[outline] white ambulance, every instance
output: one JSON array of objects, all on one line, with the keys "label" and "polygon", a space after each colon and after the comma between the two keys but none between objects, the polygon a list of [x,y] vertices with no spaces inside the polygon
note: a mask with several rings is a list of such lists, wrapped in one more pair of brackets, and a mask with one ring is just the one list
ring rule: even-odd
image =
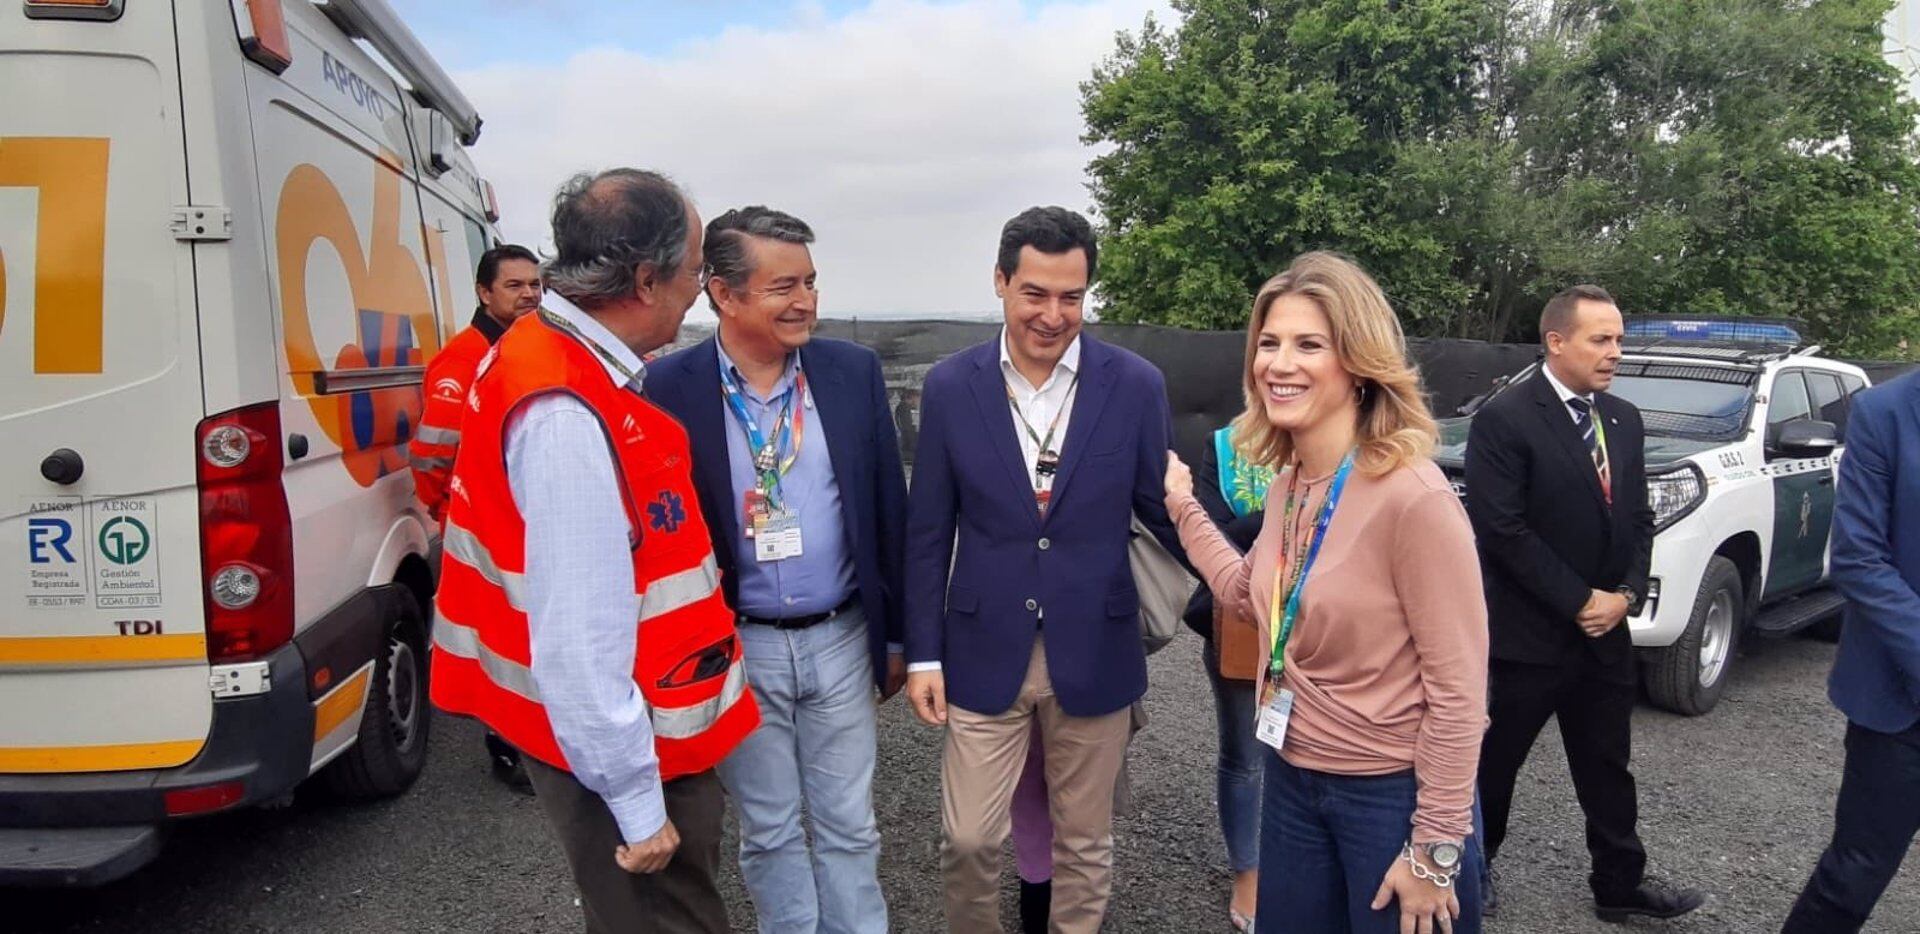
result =
[{"label": "white ambulance", "polygon": [[0,884],[101,884],[152,860],[169,820],[282,799],[311,776],[348,798],[401,793],[424,764],[429,721],[425,682],[434,531],[414,499],[405,448],[421,409],[421,366],[466,317],[476,258],[495,239],[491,193],[465,154],[481,123],[472,107],[383,0],[19,0],[0,5],[0,592]]}]

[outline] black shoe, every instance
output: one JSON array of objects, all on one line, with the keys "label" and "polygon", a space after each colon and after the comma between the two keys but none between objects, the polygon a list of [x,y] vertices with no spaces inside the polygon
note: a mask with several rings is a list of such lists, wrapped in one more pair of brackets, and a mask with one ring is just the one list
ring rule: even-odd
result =
[{"label": "black shoe", "polygon": [[1496,884],[1497,876],[1491,864],[1487,864],[1485,868],[1481,884],[1482,890],[1482,913],[1484,917],[1493,917],[1498,913],[1499,903]]},{"label": "black shoe", "polygon": [[1595,894],[1595,914],[1602,922],[1623,923],[1636,916],[1660,919],[1670,919],[1692,912],[1704,904],[1705,894],[1694,888],[1676,888],[1650,878],[1631,891],[1604,898]]},{"label": "black shoe", "polygon": [[1050,913],[1051,893],[1051,881],[1033,883],[1022,880],[1020,884],[1019,914],[1023,934],[1047,934]]},{"label": "black shoe", "polygon": [[499,781],[521,795],[533,796],[534,790],[519,751],[492,734],[487,735],[487,746],[492,774]]}]

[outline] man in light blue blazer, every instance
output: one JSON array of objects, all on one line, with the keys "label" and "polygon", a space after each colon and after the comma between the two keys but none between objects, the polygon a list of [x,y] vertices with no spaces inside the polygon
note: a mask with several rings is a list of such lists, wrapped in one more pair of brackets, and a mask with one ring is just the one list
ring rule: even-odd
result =
[{"label": "man in light blue blazer", "polygon": [[943,866],[948,924],[953,931],[998,931],[999,854],[1010,827],[1009,804],[1037,726],[1054,824],[1051,930],[1068,934],[1098,931],[1111,889],[1112,801],[1130,726],[1129,708],[1147,688],[1137,595],[1127,552],[1134,512],[1179,553],[1163,504],[1162,481],[1171,431],[1163,377],[1141,357],[1081,333],[1082,309],[1098,255],[1092,229],[1081,215],[1054,207],[1028,209],[1003,229],[993,280],[1006,320],[1000,336],[937,363],[926,378],[908,512],[905,609],[909,699],[921,720],[947,728],[943,765]]},{"label": "man in light blue blazer", "polygon": [[1828,695],[1848,719],[1845,762],[1832,839],[1786,921],[1784,932],[1803,934],[1859,931],[1894,874],[1920,827],[1920,468],[1920,373],[1910,373],[1853,397],[1837,486],[1832,548],[1832,581],[1848,602]]}]

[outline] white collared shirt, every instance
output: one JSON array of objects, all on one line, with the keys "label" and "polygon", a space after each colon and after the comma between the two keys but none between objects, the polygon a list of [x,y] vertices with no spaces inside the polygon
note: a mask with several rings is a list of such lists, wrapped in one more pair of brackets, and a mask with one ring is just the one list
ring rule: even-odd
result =
[{"label": "white collared shirt", "polygon": [[[554,734],[576,780],[605,800],[626,842],[635,843],[654,836],[667,821],[648,705],[633,679],[640,602],[632,587],[628,518],[620,483],[601,422],[575,395],[550,393],[537,397],[510,417],[503,431],[509,487],[526,526],[526,577],[533,677]],[[557,294],[547,292],[542,307],[569,324],[606,355],[595,353],[616,385],[629,383],[626,371],[643,377],[645,363],[601,324]]]},{"label": "white collared shirt", "polygon": [[1013,428],[1031,480],[1037,479],[1036,490],[1051,490],[1053,476],[1036,477],[1035,471],[1041,446],[1028,432],[1026,425],[1041,439],[1046,439],[1049,427],[1057,415],[1059,420],[1048,445],[1056,454],[1062,451],[1071,416],[1074,380],[1080,366],[1081,338],[1076,335],[1046,380],[1037,389],[1016,369],[1010,353],[1008,330],[1003,326],[999,343],[999,362],[1004,381],[1018,407],[1013,412]]},{"label": "white collared shirt", "polygon": [[[1592,411],[1593,398],[1591,394],[1583,396],[1572,391],[1563,384],[1552,372],[1549,366],[1544,361],[1541,366],[1541,371],[1562,402],[1562,409],[1577,426],[1580,418],[1567,403],[1571,399],[1580,398],[1586,401]],[[1598,417],[1596,409],[1593,417]]]}]

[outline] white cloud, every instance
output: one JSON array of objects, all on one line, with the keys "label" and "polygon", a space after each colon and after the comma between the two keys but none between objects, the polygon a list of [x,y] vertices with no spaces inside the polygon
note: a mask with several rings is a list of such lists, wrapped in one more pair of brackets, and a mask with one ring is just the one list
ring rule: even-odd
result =
[{"label": "white cloud", "polygon": [[629,165],[664,171],[685,186],[706,217],[728,208],[759,202],[794,213],[815,227],[825,316],[983,312],[996,308],[989,281],[998,229],[1008,216],[1031,204],[1062,204],[1085,212],[1090,205],[1084,170],[1092,151],[1080,143],[1079,85],[1112,49],[1116,31],[1137,29],[1149,9],[1169,20],[1160,1],[1116,0],[1030,7],[1016,0],[940,3],[882,0],[837,20],[803,14],[781,29],[733,28],[659,58],[621,50],[614,35],[554,66],[495,66],[456,75],[487,121],[475,158],[502,200],[504,234],[519,242],[544,243],[548,199],[563,177],[579,169]]}]

